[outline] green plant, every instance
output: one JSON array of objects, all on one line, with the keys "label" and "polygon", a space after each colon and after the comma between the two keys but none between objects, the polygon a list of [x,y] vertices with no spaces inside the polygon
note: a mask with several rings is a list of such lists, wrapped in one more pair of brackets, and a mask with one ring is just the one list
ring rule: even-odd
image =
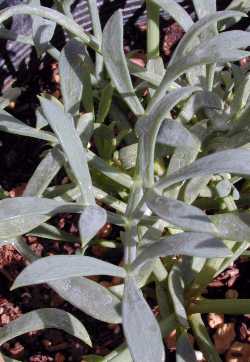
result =
[{"label": "green plant", "polygon": [[[186,333],[191,330],[207,361],[222,361],[211,341],[201,318],[201,313],[220,312],[232,314],[250,313],[250,300],[208,300],[201,295],[209,282],[248,248],[250,237],[250,215],[246,207],[248,199],[237,191],[235,184],[250,175],[249,127],[248,123],[249,109],[250,79],[246,69],[241,69],[235,62],[250,54],[244,49],[250,46],[250,32],[226,29],[244,16],[249,7],[249,1],[233,1],[227,10],[216,13],[216,1],[192,0],[199,20],[195,23],[185,10],[173,0],[147,0],[149,24],[148,31],[148,59],[145,69],[136,65],[123,52],[123,28],[121,11],[113,14],[102,32],[95,1],[88,0],[93,26],[93,35],[86,34],[73,20],[70,13],[70,1],[55,1],[56,10],[40,6],[39,1],[35,0],[28,5],[18,5],[0,12],[1,36],[34,45],[40,56],[46,51],[59,62],[59,66],[63,103],[48,94],[40,95],[36,128],[29,127],[4,110],[10,100],[17,96],[18,90],[6,93],[0,101],[0,131],[46,140],[50,147],[29,181],[22,197],[0,200],[0,244],[12,243],[30,263],[17,278],[12,288],[46,282],[63,298],[94,318],[111,323],[122,323],[127,343],[105,357],[89,356],[84,359],[92,361],[165,361],[162,337],[173,330],[177,330],[177,361],[196,361],[195,353]],[[80,255],[37,258],[22,239],[22,235],[28,234],[66,241],[75,241],[74,237],[59,230],[46,221],[59,212],[80,213],[79,228],[82,248]],[[31,330],[54,327],[61,328],[90,344],[88,333],[78,320],[63,311],[46,309],[28,313],[0,330],[0,343]],[[121,239],[124,250],[124,268],[84,255],[94,237],[107,220],[123,228]],[[165,9],[186,32],[176,49],[166,69],[159,55],[159,8]],[[33,19],[33,35],[24,37],[9,31],[2,23],[17,14],[30,14]],[[143,296],[141,289],[149,283],[154,283],[161,314],[157,321]],[[71,36],[61,53],[50,44],[56,24],[62,26]],[[108,289],[84,277],[101,274],[124,278],[125,283]],[[71,182],[65,185],[50,185],[55,176],[63,166]],[[98,156],[88,146],[90,140],[95,140]],[[108,210],[96,204],[96,199],[109,206]],[[88,47],[95,51],[95,58],[89,56]]]}]

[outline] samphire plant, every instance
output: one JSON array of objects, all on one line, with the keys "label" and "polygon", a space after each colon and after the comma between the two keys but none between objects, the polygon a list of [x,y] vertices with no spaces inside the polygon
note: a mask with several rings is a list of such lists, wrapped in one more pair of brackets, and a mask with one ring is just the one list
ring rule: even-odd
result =
[{"label": "samphire plant", "polygon": [[[250,214],[247,208],[249,199],[235,187],[250,175],[249,123],[250,109],[250,80],[247,67],[242,69],[236,62],[250,54],[245,49],[250,46],[250,32],[227,29],[245,16],[250,7],[249,0],[234,0],[225,11],[216,11],[216,0],[192,0],[197,16],[196,22],[175,0],[147,0],[147,62],[144,68],[132,63],[132,54],[124,55],[122,14],[119,10],[112,15],[102,31],[95,0],[87,0],[93,26],[93,34],[88,34],[73,20],[70,10],[71,0],[55,1],[53,9],[41,6],[39,0],[33,0],[27,5],[17,5],[0,12],[0,37],[34,45],[40,57],[47,52],[59,62],[62,102],[48,94],[40,95],[36,127],[27,126],[4,110],[19,91],[16,87],[4,93],[0,101],[0,131],[46,140],[48,149],[28,183],[22,197],[0,200],[0,232],[1,246],[11,242],[30,263],[18,276],[11,289],[45,282],[68,302],[96,319],[111,323],[122,323],[127,342],[105,357],[84,356],[84,360],[93,361],[159,362],[165,360],[163,337],[176,328],[177,334],[176,361],[196,362],[195,352],[188,338],[188,332],[192,333],[206,361],[221,361],[200,316],[208,312],[235,314],[250,313],[250,300],[208,300],[201,295],[213,278],[223,271],[250,246]],[[30,312],[0,329],[0,344],[24,333],[45,328],[60,328],[91,345],[91,341],[86,329],[76,318],[62,310],[48,308]],[[75,241],[75,237],[59,230],[48,222],[53,215],[60,213],[79,213],[81,252],[76,255],[59,255],[39,258],[29,249],[22,236],[28,234],[63,241]],[[98,242],[97,232],[107,221],[121,227],[121,242],[108,242],[105,246],[124,247],[124,266],[119,266],[85,255],[90,245]],[[168,64],[164,65],[159,53],[159,14],[161,9],[168,12],[185,31]],[[19,14],[28,14],[33,18],[32,35],[26,36],[15,34],[4,25],[7,20]],[[153,282],[160,310],[160,318],[156,319],[143,295],[143,287]],[[86,277],[94,275],[118,276],[125,282],[107,289]],[[68,40],[61,52],[50,43],[57,24],[68,33]],[[71,182],[63,185],[51,183],[62,167]]]}]

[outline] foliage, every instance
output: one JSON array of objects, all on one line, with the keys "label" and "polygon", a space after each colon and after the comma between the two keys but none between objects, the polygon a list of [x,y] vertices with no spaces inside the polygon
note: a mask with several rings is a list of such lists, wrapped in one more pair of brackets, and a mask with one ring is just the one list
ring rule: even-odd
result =
[{"label": "foliage", "polygon": [[[20,89],[13,89],[3,94],[0,100],[0,131],[44,140],[48,145],[48,149],[27,185],[23,196],[12,199],[5,198],[0,201],[0,230],[1,244],[12,243],[30,263],[17,278],[12,288],[47,282],[60,296],[81,310],[99,320],[111,323],[122,323],[127,343],[106,357],[86,356],[87,360],[113,361],[158,362],[166,360],[162,336],[177,328],[177,361],[195,361],[195,352],[189,342],[187,332],[191,330],[207,361],[221,361],[220,357],[214,348],[201,319],[202,313],[223,311],[230,314],[250,313],[250,301],[208,300],[201,296],[208,283],[248,248],[250,239],[250,212],[244,208],[244,195],[239,195],[237,183],[250,175],[249,123],[250,85],[247,69],[241,69],[236,62],[250,54],[245,49],[250,46],[250,32],[227,30],[229,26],[241,19],[249,8],[249,1],[233,1],[225,11],[216,11],[216,0],[192,0],[199,20],[195,21],[175,0],[147,0],[149,24],[148,31],[148,59],[144,68],[132,63],[130,54],[125,55],[123,48],[123,30],[122,15],[120,11],[113,13],[102,32],[96,1],[88,0],[93,26],[93,34],[87,34],[74,21],[70,12],[71,1],[56,1],[53,9],[42,7],[39,1],[31,1],[29,5],[18,5],[0,11],[1,34],[8,38],[34,45],[40,57],[47,52],[59,62],[62,102],[48,94],[39,95],[40,105],[37,111],[37,127],[31,127],[15,118],[5,110],[11,100],[19,95]],[[36,257],[25,243],[22,237],[26,233],[64,241],[72,241],[73,237],[49,224],[49,218],[61,212],[80,214],[79,227],[81,242],[81,255]],[[0,344],[31,330],[54,327],[61,328],[91,345],[88,333],[76,318],[59,310],[42,309],[28,313],[0,330]],[[96,234],[107,221],[122,227],[121,240],[124,250],[124,266],[120,267],[85,255],[89,245],[98,242]],[[168,12],[184,30],[185,34],[165,68],[159,54],[159,17],[160,7]],[[3,26],[8,19],[19,14],[29,14],[33,20],[32,35],[23,37]],[[161,315],[156,320],[142,292],[149,282],[154,282]],[[86,277],[92,275],[108,275],[120,277],[124,282],[115,289],[105,288]],[[69,33],[69,39],[61,52],[50,43],[57,24]],[[52,180],[63,167],[71,181],[65,185],[51,185]],[[96,146],[94,154],[91,144],[94,140]],[[89,49],[93,49],[95,56],[90,55]]]}]

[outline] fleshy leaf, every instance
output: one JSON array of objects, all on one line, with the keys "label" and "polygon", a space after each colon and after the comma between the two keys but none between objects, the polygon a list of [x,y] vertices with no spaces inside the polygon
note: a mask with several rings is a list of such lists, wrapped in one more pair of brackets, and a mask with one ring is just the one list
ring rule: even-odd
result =
[{"label": "fleshy leaf", "polygon": [[42,110],[48,121],[50,125],[53,129],[57,136],[62,147],[66,154],[71,167],[74,174],[79,184],[84,202],[92,204],[94,203],[94,197],[92,188],[92,184],[87,163],[86,152],[83,146],[74,126],[74,121],[71,115],[64,112],[63,108],[56,102],[52,100],[47,99],[43,97],[39,97],[41,104]]},{"label": "fleshy leaf", "polygon": [[84,45],[79,41],[75,39],[71,39],[65,46],[62,51],[60,56],[59,63],[59,67],[61,90],[62,94],[64,103],[65,112],[68,112],[74,114],[79,110],[80,103],[82,96],[83,84],[81,80],[82,78],[82,72],[84,72],[83,63],[81,56],[84,56],[86,51]]},{"label": "fleshy leaf", "polygon": [[93,281],[86,278],[75,277],[70,279],[61,280],[50,282],[49,285],[64,299],[87,314],[101,321],[109,323],[121,323],[120,300],[106,288],[99,284]]},{"label": "fleshy leaf", "polygon": [[126,60],[123,49],[123,20],[121,11],[117,10],[108,21],[104,29],[103,34],[103,53],[104,61],[105,65],[114,84],[118,91],[124,99],[134,114],[139,115],[143,114],[144,110],[140,102],[135,93],[130,76]]},{"label": "fleshy leaf", "polygon": [[152,190],[149,190],[146,195],[146,202],[148,207],[156,214],[161,218],[169,222],[174,225],[178,226],[186,230],[189,230],[201,232],[214,232],[215,230],[213,225],[210,221],[207,215],[200,209],[190,205],[188,205],[181,201],[161,196]]},{"label": "fleshy leaf", "polygon": [[133,277],[128,277],[125,281],[124,295],[123,300],[122,311],[123,327],[130,352],[134,362],[161,362],[165,361],[165,356],[164,347],[159,326],[150,308],[144,298],[141,291],[139,290]]},{"label": "fleshy leaf", "polygon": [[14,289],[25,286],[39,284],[62,279],[80,276],[107,275],[120,277],[124,278],[127,274],[123,268],[92,257],[76,255],[53,255],[55,256],[50,256],[39,259],[28,266],[19,274],[14,283],[12,289]]},{"label": "fleshy leaf", "polygon": [[91,206],[86,206],[81,214],[79,221],[79,228],[81,239],[82,245],[86,245],[97,233],[104,225],[106,223],[107,219],[107,215],[106,210],[97,205],[89,205]]},{"label": "fleshy leaf", "polygon": [[239,175],[246,176],[250,175],[250,150],[246,149],[233,149],[215,153],[204,157],[197,160],[190,165],[181,169],[177,172],[167,177],[163,176],[160,180],[157,185],[160,189],[163,189],[181,181],[187,180],[187,179],[199,176],[205,176],[220,173],[230,173]]},{"label": "fleshy leaf", "polygon": [[49,219],[53,215],[60,212],[78,212],[82,210],[82,206],[66,203],[44,198],[34,197],[18,197],[14,198],[7,198],[0,201],[0,239],[9,239],[26,233]]},{"label": "fleshy leaf", "polygon": [[16,337],[26,333],[43,329],[48,328],[55,328],[60,329],[78,338],[87,344],[91,346],[91,341],[87,331],[83,325],[81,324],[79,320],[69,313],[62,310],[57,309],[53,308],[43,308],[25,314],[0,329],[0,345]]},{"label": "fleshy leaf", "polygon": [[211,258],[220,257],[222,258],[229,257],[231,253],[229,250],[219,238],[207,233],[189,232],[183,232],[167,237],[163,237],[158,241],[154,242],[143,248],[141,253],[136,259],[133,264],[133,268],[136,268],[151,259],[157,257],[163,257],[173,255],[185,255],[202,257]]}]

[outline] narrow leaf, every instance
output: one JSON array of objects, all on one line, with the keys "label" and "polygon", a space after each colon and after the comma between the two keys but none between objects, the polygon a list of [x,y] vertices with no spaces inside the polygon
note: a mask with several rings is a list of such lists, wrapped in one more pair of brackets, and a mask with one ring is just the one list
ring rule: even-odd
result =
[{"label": "narrow leaf", "polygon": [[47,221],[54,214],[67,211],[72,212],[78,212],[82,210],[82,206],[78,206],[75,204],[69,204],[48,199],[35,197],[19,197],[15,198],[7,198],[0,201],[0,239],[8,239],[13,238],[19,235],[23,235],[39,225]]},{"label": "narrow leaf", "polygon": [[246,241],[250,241],[250,212],[232,212],[230,213],[221,214],[213,215],[209,216],[210,220],[215,224],[217,231],[217,235],[222,238],[227,240],[231,240],[241,242]]},{"label": "narrow leaf", "polygon": [[29,126],[20,121],[13,116],[7,112],[1,109],[0,114],[0,131],[2,131],[13,134],[29,137],[35,138],[43,140],[50,142],[55,143],[57,142],[56,138],[50,132],[44,131],[39,130]]},{"label": "narrow leaf", "polygon": [[74,126],[74,121],[72,117],[68,114],[63,111],[62,107],[55,102],[42,97],[39,97],[41,104],[42,110],[48,121],[51,126],[56,134],[58,138],[60,143],[66,154],[69,162],[76,178],[79,184],[84,202],[92,204],[94,203],[94,197],[92,188],[92,184],[87,163],[86,153],[83,147],[80,139],[78,135]]},{"label": "narrow leaf", "polygon": [[153,0],[156,4],[162,8],[168,13],[169,13],[172,18],[186,31],[188,31],[193,24],[193,21],[191,17],[186,11],[183,7],[173,0]]},{"label": "narrow leaf", "polygon": [[171,270],[169,274],[168,283],[169,290],[173,305],[176,316],[176,317],[179,322],[184,328],[188,328],[189,326],[188,320],[185,308],[184,295],[184,282],[183,280],[181,271],[178,265],[174,265]]},{"label": "narrow leaf", "polygon": [[201,232],[214,232],[215,230],[214,226],[210,221],[207,215],[201,210],[193,206],[185,204],[184,202],[177,200],[164,197],[151,190],[146,193],[146,202],[148,207],[157,215],[164,220],[168,221],[172,224],[180,227],[186,230],[189,230]]},{"label": "narrow leaf", "polygon": [[84,45],[79,41],[75,39],[71,39],[65,46],[62,51],[60,56],[59,63],[59,68],[61,89],[63,100],[65,112],[68,112],[74,114],[79,111],[80,102],[82,97],[83,84],[81,80],[82,76],[82,72],[84,71],[82,58],[79,56],[84,56],[86,51]]},{"label": "narrow leaf", "polygon": [[163,176],[160,180],[156,185],[159,189],[163,189],[172,185],[180,181],[199,176],[205,176],[220,173],[230,173],[239,175],[246,176],[250,175],[250,150],[246,149],[233,149],[215,153],[199,159],[188,166],[181,169],[177,172],[169,176]]},{"label": "narrow leaf", "polygon": [[183,232],[167,237],[162,237],[159,241],[151,243],[149,246],[145,246],[142,250],[141,254],[137,257],[133,264],[133,268],[136,268],[149,260],[153,258],[159,257],[163,257],[173,255],[185,255],[201,257],[212,258],[219,257],[223,258],[227,257],[231,254],[229,250],[220,239],[212,235],[207,233],[189,232]]},{"label": "narrow leaf", "polygon": [[103,32],[103,46],[102,48],[105,65],[109,73],[111,79],[118,91],[124,99],[133,112],[137,115],[143,114],[144,110],[139,100],[135,94],[131,80],[126,60],[123,49],[123,20],[121,11],[117,10],[109,20],[106,25]]},{"label": "narrow leaf", "polygon": [[135,281],[132,277],[128,277],[125,281],[124,295],[123,299],[122,310],[123,325],[124,331],[130,352],[134,362],[142,362],[140,361],[149,362],[161,362],[165,361],[165,356],[164,347],[159,326],[152,312],[144,298],[141,291],[137,287]]},{"label": "narrow leaf", "polygon": [[106,223],[107,219],[107,214],[105,210],[99,206],[97,205],[92,205],[84,208],[83,212],[81,214],[79,221],[79,228],[81,239],[82,245],[86,245],[97,233],[104,225]]},{"label": "narrow leaf", "polygon": [[87,344],[91,346],[91,341],[87,331],[83,325],[81,324],[79,320],[69,313],[62,310],[57,309],[53,308],[43,308],[25,314],[0,329],[0,345],[1,345],[10,340],[23,334],[43,329],[50,328],[55,328],[60,329],[78,338]]},{"label": "narrow leaf", "polygon": [[93,281],[86,278],[75,277],[75,278],[53,281],[48,284],[64,299],[80,310],[96,319],[109,323],[121,323],[120,300],[106,288],[99,284]]},{"label": "narrow leaf", "polygon": [[44,283],[57,280],[79,276],[106,275],[121,277],[125,278],[126,274],[124,269],[101,260],[92,257],[75,255],[53,255],[55,256],[50,256],[39,259],[26,267],[17,277],[12,287],[12,290],[20,287]]}]

